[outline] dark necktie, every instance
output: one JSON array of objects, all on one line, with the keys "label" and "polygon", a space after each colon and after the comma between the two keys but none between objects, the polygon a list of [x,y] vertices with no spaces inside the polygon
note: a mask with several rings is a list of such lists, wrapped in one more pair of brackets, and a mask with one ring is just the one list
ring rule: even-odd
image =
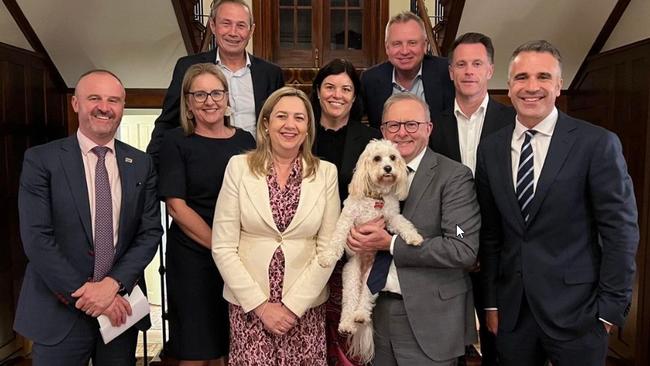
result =
[{"label": "dark necktie", "polygon": [[524,221],[528,222],[529,214],[530,204],[534,196],[534,159],[531,141],[537,131],[533,130],[526,130],[524,141],[522,145],[517,175],[516,193]]},{"label": "dark necktie", "polygon": [[[375,259],[367,280],[367,285],[371,293],[375,294],[382,290],[385,287],[389,270],[393,257],[390,253],[390,251],[378,251],[376,254]],[[400,212],[403,211],[405,200],[399,202],[400,206]],[[413,169],[407,166],[409,175],[413,173]]]},{"label": "dark necktie", "polygon": [[109,181],[108,174],[105,164],[105,156],[110,148],[103,146],[96,146],[91,151],[98,156],[95,174],[95,235],[94,246],[95,260],[93,280],[96,282],[102,280],[110,270],[112,266],[114,255],[113,232],[113,218],[111,189]]}]

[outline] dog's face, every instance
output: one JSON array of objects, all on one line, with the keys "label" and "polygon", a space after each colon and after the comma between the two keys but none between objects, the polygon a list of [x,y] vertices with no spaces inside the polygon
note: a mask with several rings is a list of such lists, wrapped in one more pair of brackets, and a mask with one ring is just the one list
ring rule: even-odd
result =
[{"label": "dog's face", "polygon": [[349,188],[351,195],[369,195],[374,194],[385,195],[391,193],[397,195],[399,199],[403,199],[406,195],[408,191],[407,180],[407,170],[406,163],[393,143],[387,140],[374,140],[369,142],[365,149],[360,156],[356,166],[354,175]]}]

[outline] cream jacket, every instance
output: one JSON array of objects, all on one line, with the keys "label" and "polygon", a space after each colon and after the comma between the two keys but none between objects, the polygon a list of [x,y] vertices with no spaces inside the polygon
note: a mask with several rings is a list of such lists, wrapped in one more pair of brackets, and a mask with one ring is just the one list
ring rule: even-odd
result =
[{"label": "cream jacket", "polygon": [[327,283],[333,269],[320,267],[316,259],[317,249],[329,244],[340,210],[336,167],[329,162],[321,161],[315,175],[302,181],[299,204],[293,220],[283,233],[279,233],[272,216],[266,177],[257,177],[249,170],[246,155],[238,155],[231,158],[226,169],[224,180],[216,205],[212,233],[212,252],[214,260],[224,280],[224,298],[230,303],[242,306],[245,313],[253,310],[269,298],[268,268],[273,255],[278,246],[282,248],[285,258],[285,271],[283,285],[282,303],[300,318],[307,309],[323,304],[328,296]]}]

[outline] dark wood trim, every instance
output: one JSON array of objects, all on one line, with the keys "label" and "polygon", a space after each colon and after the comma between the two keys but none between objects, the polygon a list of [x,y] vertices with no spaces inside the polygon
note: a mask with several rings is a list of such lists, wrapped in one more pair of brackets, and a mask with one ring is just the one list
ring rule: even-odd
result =
[{"label": "dark wood trim", "polygon": [[465,4],[465,0],[454,0],[452,4],[451,10],[446,19],[446,23],[444,33],[444,38],[440,47],[441,56],[447,57],[449,50],[455,39],[458,31],[459,24],[461,19]]},{"label": "dark wood trim", "polygon": [[155,89],[133,88],[126,88],[126,108],[158,109],[162,108],[163,102],[167,89]]},{"label": "dark wood trim", "polygon": [[618,1],[612,10],[609,16],[584,59],[576,73],[568,89],[576,89],[579,84],[578,82],[579,76],[583,76],[589,58],[600,53],[618,23],[631,0],[618,0]]},{"label": "dark wood trim", "polygon": [[253,53],[259,57],[268,60],[272,60],[273,56],[272,52],[273,48],[273,33],[262,31],[267,28],[267,23],[277,22],[277,15],[273,13],[272,1],[252,0],[252,9],[256,30],[253,35]]},{"label": "dark wood trim", "polygon": [[184,0],[171,0],[171,1],[177,20],[187,53],[192,54],[196,53],[197,48],[200,45],[195,45],[194,38],[191,28],[190,23],[190,14],[188,14],[188,2]]},{"label": "dark wood trim", "polygon": [[29,43],[36,53],[42,57],[45,65],[57,89],[64,92],[67,88],[67,85],[42,43],[22,11],[16,0],[3,0],[3,2],[16,23]]}]

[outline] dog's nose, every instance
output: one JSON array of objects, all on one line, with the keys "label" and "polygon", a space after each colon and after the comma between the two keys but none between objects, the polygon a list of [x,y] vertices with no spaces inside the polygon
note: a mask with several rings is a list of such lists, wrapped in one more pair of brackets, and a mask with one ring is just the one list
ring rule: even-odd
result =
[{"label": "dog's nose", "polygon": [[392,166],[388,165],[385,165],[383,168],[383,169],[386,173],[390,173],[392,170]]}]

